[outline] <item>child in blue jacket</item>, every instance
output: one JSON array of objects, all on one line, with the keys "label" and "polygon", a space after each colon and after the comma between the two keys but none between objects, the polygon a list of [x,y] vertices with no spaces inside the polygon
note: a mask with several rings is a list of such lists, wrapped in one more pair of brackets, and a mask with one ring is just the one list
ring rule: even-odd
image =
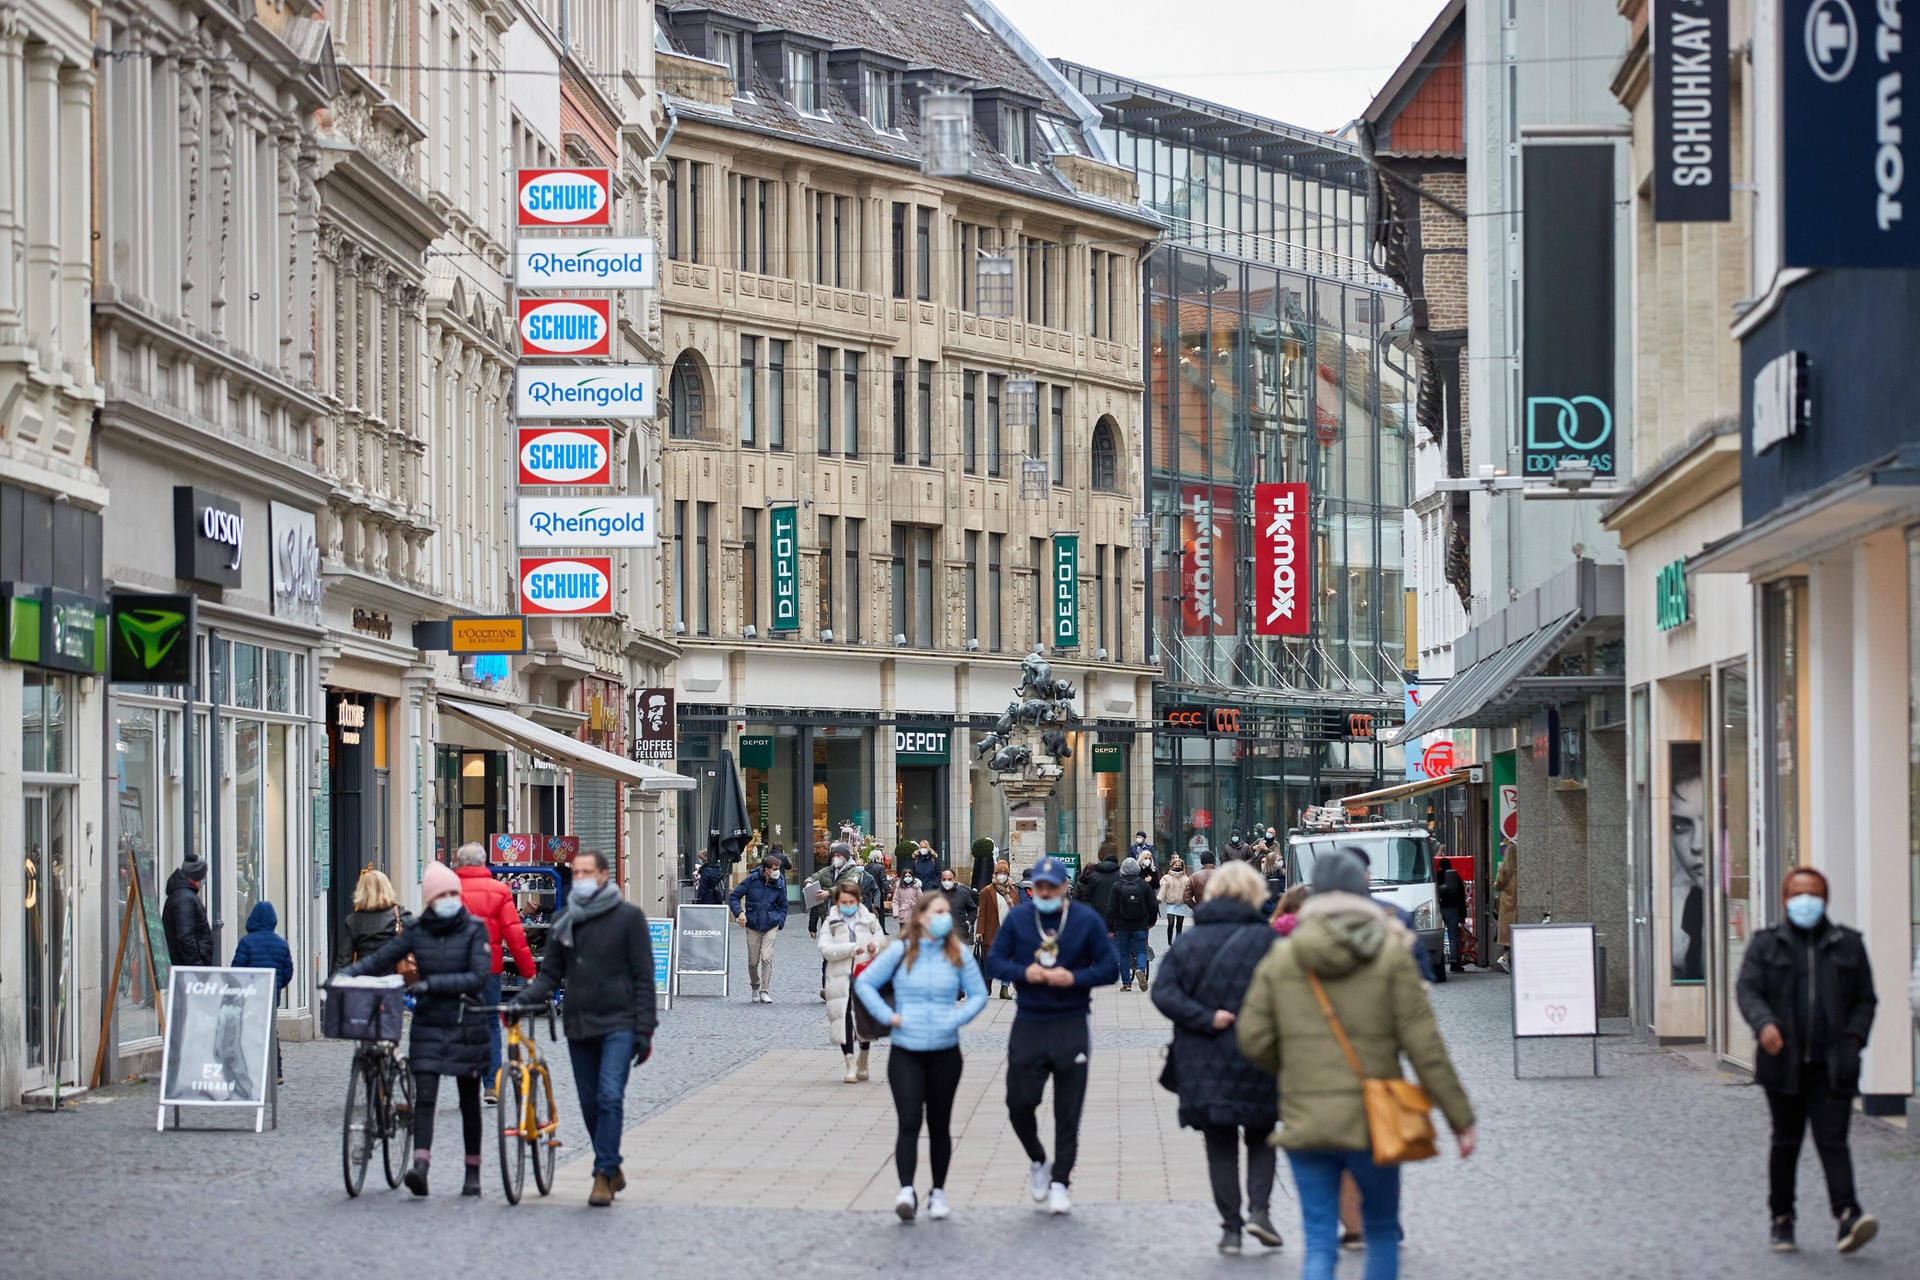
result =
[{"label": "child in blue jacket", "polygon": [[[274,969],[277,974],[275,1007],[293,977],[293,963],[288,942],[277,933],[277,913],[271,903],[263,900],[255,904],[247,919],[245,933],[236,946],[230,967],[243,968]],[[275,1070],[277,1083],[284,1083],[280,1068],[278,1044],[275,1040]]]}]

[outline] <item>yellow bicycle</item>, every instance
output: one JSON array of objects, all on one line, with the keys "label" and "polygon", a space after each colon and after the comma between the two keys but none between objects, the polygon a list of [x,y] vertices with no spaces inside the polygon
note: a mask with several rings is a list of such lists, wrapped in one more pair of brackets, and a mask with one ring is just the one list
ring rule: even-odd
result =
[{"label": "yellow bicycle", "polygon": [[[476,1012],[504,1017],[506,1038],[503,1064],[496,1075],[499,1151],[503,1187],[509,1203],[517,1204],[521,1199],[527,1163],[531,1158],[537,1190],[543,1197],[551,1192],[559,1142],[557,1137],[558,1119],[550,1073],[537,1048],[536,1035],[523,1031],[520,1023],[534,1012],[515,1005],[481,1006]],[[546,1010],[550,1041],[556,1037],[553,1011],[550,1005]]]}]

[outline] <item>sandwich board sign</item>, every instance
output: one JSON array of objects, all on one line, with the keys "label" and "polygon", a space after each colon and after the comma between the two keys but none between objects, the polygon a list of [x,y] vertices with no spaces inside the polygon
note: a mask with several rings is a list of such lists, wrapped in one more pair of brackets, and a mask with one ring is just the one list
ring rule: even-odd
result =
[{"label": "sandwich board sign", "polygon": [[1591,923],[1515,925],[1511,929],[1512,1007],[1516,1078],[1519,1070],[1519,1042],[1524,1039],[1589,1038],[1593,1040],[1594,1074],[1598,1075],[1598,1002],[1595,928]]},{"label": "sandwich board sign", "polygon": [[176,966],[170,970],[157,1128],[164,1129],[167,1107],[255,1108],[254,1131],[260,1133],[268,1105],[275,1103],[273,1045],[278,974],[270,969]]},{"label": "sandwich board sign", "polygon": [[682,904],[677,905],[675,927],[677,946],[674,956],[673,989],[678,994],[682,976],[721,976],[721,996],[728,995],[728,981],[731,916],[725,904]]}]

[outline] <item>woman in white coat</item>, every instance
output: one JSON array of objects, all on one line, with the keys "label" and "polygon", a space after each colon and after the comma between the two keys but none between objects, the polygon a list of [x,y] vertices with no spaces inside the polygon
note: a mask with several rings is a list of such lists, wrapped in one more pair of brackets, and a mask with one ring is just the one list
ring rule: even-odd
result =
[{"label": "woman in white coat", "polygon": [[843,881],[835,887],[832,902],[817,934],[817,945],[827,965],[825,982],[827,1017],[830,1036],[845,1055],[845,1082],[852,1083],[868,1080],[870,1041],[857,1039],[850,995],[854,970],[872,960],[888,943],[877,917],[862,904],[861,885],[856,881]]}]

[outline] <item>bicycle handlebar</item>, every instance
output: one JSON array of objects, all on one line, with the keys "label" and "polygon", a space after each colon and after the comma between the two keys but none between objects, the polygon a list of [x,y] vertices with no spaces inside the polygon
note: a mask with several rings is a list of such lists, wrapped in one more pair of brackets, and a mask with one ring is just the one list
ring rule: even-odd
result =
[{"label": "bicycle handlebar", "polygon": [[521,1004],[467,1005],[468,1010],[485,1014],[494,1014],[509,1017],[516,1021],[528,1017],[534,1017],[544,1012],[549,1023],[549,1040],[557,1038],[553,1003],[549,1002],[542,1006],[532,1006]]}]

